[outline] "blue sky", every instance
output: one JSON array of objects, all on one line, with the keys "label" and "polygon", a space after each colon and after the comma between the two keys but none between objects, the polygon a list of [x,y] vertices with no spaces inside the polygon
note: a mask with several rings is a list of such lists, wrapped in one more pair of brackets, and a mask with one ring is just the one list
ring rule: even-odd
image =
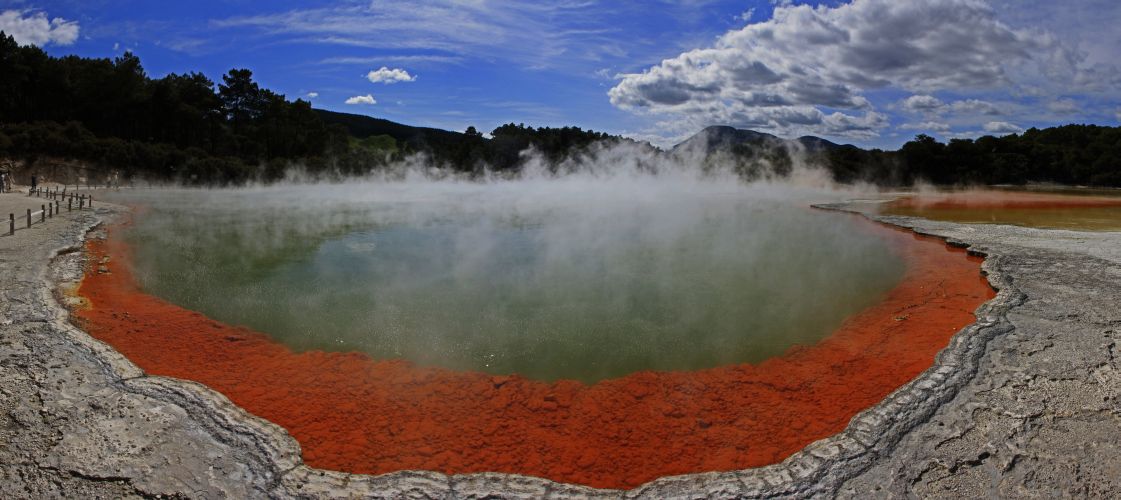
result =
[{"label": "blue sky", "polygon": [[233,0],[181,2],[87,0],[0,1],[0,28],[53,54],[111,57],[129,49],[140,56],[150,76],[198,70],[217,80],[230,68],[249,67],[263,85],[293,98],[310,99],[316,107],[382,117],[404,123],[461,130],[472,124],[484,132],[509,121],[539,126],[577,125],[671,145],[707,125],[730,125],[790,136],[812,134],[861,145],[893,148],[921,132],[944,139],[1014,132],[1025,128],[1075,122],[1116,125],[1121,116],[1121,73],[1115,63],[1121,53],[1121,1],[1054,2],[1035,0],[869,0],[821,2],[692,0],[632,1],[563,0],[555,2],[473,0],[314,2]]}]

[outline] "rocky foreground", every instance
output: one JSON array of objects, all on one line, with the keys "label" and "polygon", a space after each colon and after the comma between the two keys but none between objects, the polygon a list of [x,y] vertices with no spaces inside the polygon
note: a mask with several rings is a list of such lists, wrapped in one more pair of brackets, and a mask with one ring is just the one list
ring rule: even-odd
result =
[{"label": "rocky foreground", "polygon": [[[251,416],[200,384],[146,375],[127,360],[70,324],[62,301],[78,300],[64,293],[83,275],[82,240],[101,236],[96,228],[123,209],[99,203],[94,211],[68,212],[10,236],[0,236],[0,498],[115,498],[165,496],[197,498],[302,497],[473,497],[540,498],[545,497],[664,498],[788,496],[848,497],[1121,496],[1121,346],[1121,234],[1038,230],[1003,226],[971,226],[899,217],[870,217],[944,238],[988,256],[983,268],[999,295],[977,311],[979,322],[959,332],[931,369],[872,409],[855,417],[846,432],[815,443],[781,464],[757,469],[664,478],[630,491],[598,490],[527,477],[493,474],[450,476],[425,472],[405,472],[373,477],[314,470],[301,464],[298,444],[279,427]],[[0,195],[0,214],[21,213],[39,202],[14,193]],[[827,207],[860,211],[861,204]]]}]

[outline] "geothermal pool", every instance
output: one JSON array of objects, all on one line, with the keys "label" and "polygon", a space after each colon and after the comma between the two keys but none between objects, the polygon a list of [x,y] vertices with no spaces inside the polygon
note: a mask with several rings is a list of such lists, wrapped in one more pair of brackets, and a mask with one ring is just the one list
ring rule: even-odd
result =
[{"label": "geothermal pool", "polygon": [[74,321],[150,373],[202,382],[248,411],[282,426],[300,442],[304,461],[312,467],[371,474],[420,469],[449,473],[506,472],[606,488],[631,488],[661,476],[747,468],[779,462],[812,442],[840,432],[849,420],[922,372],[993,291],[978,271],[980,259],[936,240],[869,222],[858,216],[809,210],[808,203],[847,195],[788,187],[679,179],[613,177],[491,183],[407,182],[229,191],[123,191],[116,197],[137,207],[131,221],[107,228],[109,238],[88,240],[89,266],[78,292],[89,304],[74,310]]},{"label": "geothermal pool", "polygon": [[848,316],[873,304],[903,277],[903,260],[859,220],[808,210],[802,194],[713,182],[681,185],[616,183],[407,183],[300,187],[239,191],[140,191],[126,196],[147,208],[123,236],[132,248],[133,272],[144,291],[229,324],[247,326],[297,350],[363,351],[375,359],[402,359],[426,366],[519,375],[540,380],[572,379],[591,382],[644,370],[692,370],[768,359],[796,345],[812,344],[830,333]]},{"label": "geothermal pool", "polygon": [[1047,229],[1061,229],[1083,231],[1121,231],[1121,190],[1099,190],[1082,188],[1046,189],[1005,188],[934,193],[924,193],[907,196],[882,206],[879,212],[890,215],[915,216],[929,219],[968,223],[1004,224]]}]

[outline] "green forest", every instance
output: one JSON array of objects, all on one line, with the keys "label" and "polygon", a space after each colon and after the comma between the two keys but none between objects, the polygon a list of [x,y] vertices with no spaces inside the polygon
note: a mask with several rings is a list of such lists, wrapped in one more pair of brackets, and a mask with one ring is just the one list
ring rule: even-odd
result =
[{"label": "green forest", "polygon": [[250,181],[270,182],[282,178],[289,168],[297,165],[313,176],[341,177],[364,174],[415,153],[424,153],[440,167],[466,172],[516,169],[520,163],[519,152],[531,146],[550,158],[560,158],[595,143],[624,140],[574,127],[536,128],[510,124],[495,129],[489,139],[472,128],[463,133],[407,126],[379,119],[313,109],[307,100],[291,100],[256,83],[249,69],[232,69],[216,83],[201,73],[172,74],[156,79],[148,77],[138,57],[129,52],[112,60],[75,57],[52,57],[38,47],[18,45],[12,37],[0,33],[0,157],[33,162],[40,158],[77,159],[99,168],[119,170],[125,177],[209,185],[241,184]]},{"label": "green forest", "polygon": [[828,149],[826,159],[836,179],[843,182],[858,180],[891,185],[908,185],[920,181],[942,185],[1053,183],[1058,184],[1121,187],[1121,128],[1091,125],[1077,125],[1073,124],[1043,129],[1032,128],[1022,133],[1000,137],[986,136],[975,139],[951,139],[947,144],[921,134],[897,151],[863,150],[850,146]]},{"label": "green forest", "polygon": [[[51,56],[35,46],[22,46],[0,31],[0,157],[32,164],[43,159],[77,159],[96,169],[120,171],[124,178],[206,185],[225,185],[277,181],[295,166],[314,177],[337,178],[367,174],[420,152],[438,167],[467,174],[516,171],[524,164],[523,150],[532,149],[552,167],[591,148],[626,143],[649,150],[654,155],[671,155],[633,140],[574,127],[553,128],[506,124],[484,135],[473,127],[461,132],[409,126],[377,118],[313,109],[309,101],[293,100],[258,85],[249,69],[232,69],[215,82],[202,73],[172,74],[157,79],[148,76],[139,58],[129,52],[113,59]],[[1005,136],[950,140],[947,144],[922,134],[895,151],[867,150],[808,137],[797,139],[808,147],[808,162],[827,168],[838,182],[862,181],[894,186],[922,181],[941,185],[1046,182],[1078,185],[1121,186],[1121,128],[1089,125],[1068,125]],[[773,149],[763,154],[750,142],[727,145],[726,152],[748,163],[767,157],[770,164],[788,165],[792,158],[776,158]]]}]

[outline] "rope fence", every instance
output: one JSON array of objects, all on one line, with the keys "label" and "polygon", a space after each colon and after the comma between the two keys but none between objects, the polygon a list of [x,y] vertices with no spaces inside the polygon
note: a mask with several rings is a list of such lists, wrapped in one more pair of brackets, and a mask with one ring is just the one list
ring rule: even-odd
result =
[{"label": "rope fence", "polygon": [[[93,210],[93,194],[83,194],[67,193],[65,188],[59,190],[58,188],[52,189],[36,188],[28,191],[28,198],[33,196],[46,199],[47,203],[40,205],[40,210],[33,212],[31,208],[26,210],[26,229],[30,229],[34,223],[43,224],[57,215],[62,215],[61,207],[62,201],[66,200],[67,212],[71,212],[76,209],[80,211],[89,209]],[[9,213],[8,236],[14,236],[17,229],[16,213]]]}]

